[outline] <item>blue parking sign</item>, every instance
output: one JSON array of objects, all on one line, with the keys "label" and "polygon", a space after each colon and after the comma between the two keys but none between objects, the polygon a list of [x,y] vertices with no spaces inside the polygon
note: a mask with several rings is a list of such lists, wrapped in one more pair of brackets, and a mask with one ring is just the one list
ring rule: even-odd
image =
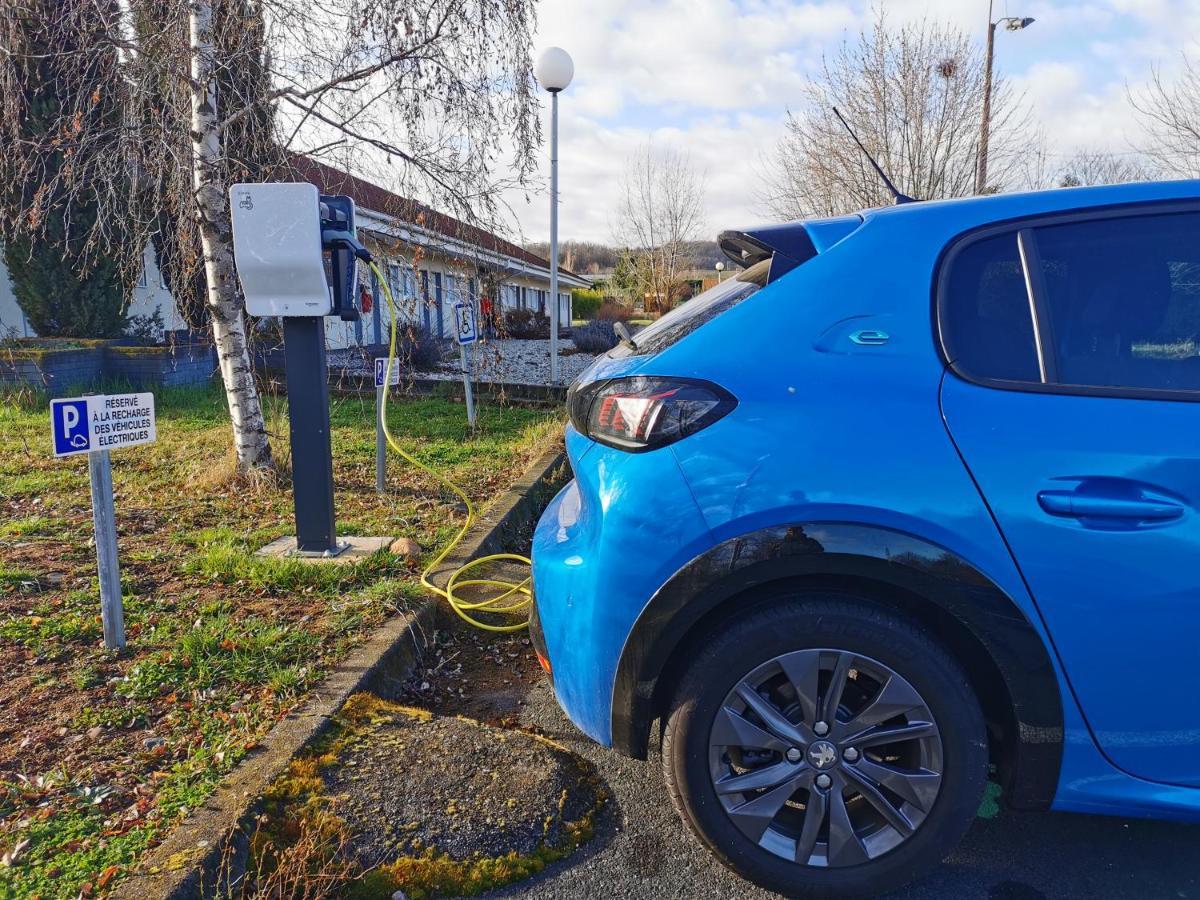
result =
[{"label": "blue parking sign", "polygon": [[390,369],[390,379],[385,378],[388,374],[388,357],[379,357],[374,359],[375,373],[374,383],[376,388],[380,388],[385,386],[385,381],[392,386],[397,386],[400,382],[400,366],[397,361],[393,360]]},{"label": "blue parking sign", "polygon": [[477,331],[473,305],[461,302],[455,302],[454,307],[456,327],[456,337],[459,345],[466,345],[477,341]]},{"label": "blue parking sign", "polygon": [[60,456],[87,452],[91,451],[91,428],[88,415],[88,401],[84,399],[71,399],[67,400],[51,400],[52,429],[55,455]]}]

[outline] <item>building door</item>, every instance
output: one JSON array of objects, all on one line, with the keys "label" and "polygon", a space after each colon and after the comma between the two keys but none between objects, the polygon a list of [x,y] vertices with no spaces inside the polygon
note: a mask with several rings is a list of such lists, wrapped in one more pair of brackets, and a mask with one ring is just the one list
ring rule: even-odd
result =
[{"label": "building door", "polygon": [[428,270],[421,271],[421,319],[423,326],[427,331],[431,331],[430,296],[430,279]]},{"label": "building door", "polygon": [[443,303],[444,299],[443,280],[442,274],[435,272],[433,276],[434,278],[434,294],[436,313],[436,332],[439,337],[444,337],[443,322]]}]

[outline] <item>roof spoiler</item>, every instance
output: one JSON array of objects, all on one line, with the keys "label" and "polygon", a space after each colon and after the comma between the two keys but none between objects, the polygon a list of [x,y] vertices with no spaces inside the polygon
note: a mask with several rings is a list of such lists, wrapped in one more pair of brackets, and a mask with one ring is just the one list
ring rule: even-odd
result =
[{"label": "roof spoiler", "polygon": [[768,259],[772,260],[768,280],[768,284],[817,255],[817,249],[803,222],[789,224],[765,226],[745,231],[724,231],[719,236],[718,241],[721,251],[736,265],[748,267]]}]

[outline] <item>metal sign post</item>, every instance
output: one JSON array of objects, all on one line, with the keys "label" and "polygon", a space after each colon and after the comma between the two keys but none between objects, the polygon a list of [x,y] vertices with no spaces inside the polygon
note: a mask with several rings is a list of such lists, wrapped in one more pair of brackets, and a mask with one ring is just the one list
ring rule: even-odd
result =
[{"label": "metal sign post", "polygon": [[374,371],[376,394],[375,421],[376,431],[376,489],[378,494],[385,494],[386,452],[386,438],[383,419],[384,409],[383,403],[385,391],[391,386],[399,385],[399,368],[393,360],[389,381],[386,377],[388,373],[388,357],[380,357],[374,359]]},{"label": "metal sign post", "polygon": [[87,454],[90,479],[95,542],[97,558],[104,646],[109,649],[125,649],[126,641],[118,555],[110,455],[108,449]]},{"label": "metal sign post", "polygon": [[152,393],[96,395],[50,401],[54,456],[61,457],[87,453],[88,460],[104,641],[106,649],[122,650],[126,646],[114,506],[110,450],[147,444],[156,440],[154,398]]},{"label": "metal sign post", "polygon": [[472,389],[469,345],[477,341],[477,330],[473,304],[458,301],[454,305],[456,328],[456,338],[460,346],[460,353],[469,426],[473,431],[476,426],[476,414]]}]

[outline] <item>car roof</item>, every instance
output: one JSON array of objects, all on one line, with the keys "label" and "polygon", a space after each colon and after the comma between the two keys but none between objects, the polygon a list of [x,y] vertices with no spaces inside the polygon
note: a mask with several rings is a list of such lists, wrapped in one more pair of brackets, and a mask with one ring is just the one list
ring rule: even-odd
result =
[{"label": "car roof", "polygon": [[994,194],[942,200],[921,201],[861,211],[862,218],[903,221],[910,216],[926,219],[944,219],[955,224],[997,222],[1026,216],[1129,204],[1195,199],[1200,199],[1200,179],[1192,179],[1064,188],[1045,190]]},{"label": "car roof", "polygon": [[984,226],[1035,216],[1158,202],[1200,200],[1200,179],[1090,186],[995,194],[951,199],[907,202],[892,206],[867,209],[852,214],[825,218],[814,218],[722,232],[717,241],[728,258],[741,267],[772,256],[786,258],[780,274],[844,241],[871,222],[884,228],[918,229],[922,237],[943,245],[960,234]]}]

